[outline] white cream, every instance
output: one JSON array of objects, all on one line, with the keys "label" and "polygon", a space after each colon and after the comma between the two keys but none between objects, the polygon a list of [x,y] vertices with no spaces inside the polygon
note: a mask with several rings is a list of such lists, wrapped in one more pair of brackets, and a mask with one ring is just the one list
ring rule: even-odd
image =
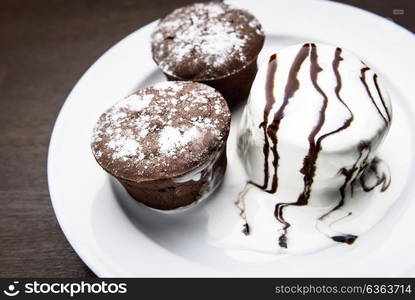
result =
[{"label": "white cream", "polygon": [[[320,231],[322,240],[333,241],[329,238],[337,236],[343,237],[354,232],[333,230],[331,224],[343,218],[347,218],[363,205],[355,203],[365,193],[358,181],[362,173],[367,185],[376,185],[375,174],[365,167],[373,162],[378,148],[388,132],[391,122],[392,112],[390,99],[378,76],[357,57],[346,50],[323,44],[302,44],[289,47],[277,53],[273,61],[262,66],[259,70],[252,87],[250,97],[244,111],[240,125],[238,141],[238,150],[250,181],[263,188],[253,187],[254,193],[250,192],[245,196],[246,204],[245,215],[251,231],[248,239],[252,241],[254,248],[269,251],[278,248],[278,237],[286,231],[287,251],[307,240],[307,233],[310,229]],[[378,192],[383,184],[387,186],[390,179],[387,165],[380,161],[377,165],[379,174],[385,176],[384,181],[373,189]],[[315,128],[314,145],[320,138],[321,144],[321,151],[311,151],[309,138]],[[345,193],[343,206],[319,220],[321,216],[335,207],[342,200],[341,189]],[[281,203],[300,204],[300,194],[306,198],[304,205],[281,205]],[[279,221],[274,217],[274,209],[278,203],[280,208]],[[310,171],[313,167],[304,168],[304,160],[315,166],[315,172]],[[269,144],[266,148],[269,153],[267,160],[264,151],[265,137]],[[270,108],[267,120],[263,119],[267,104]],[[272,165],[277,153],[279,157],[277,169]],[[278,180],[278,187],[273,190],[274,174]],[[351,197],[351,184],[354,180],[355,194]],[[284,232],[284,220],[291,225]],[[265,164],[268,164],[269,175],[266,179]],[[261,124],[266,124],[267,136]],[[300,226],[297,218],[303,218]],[[299,69],[295,71],[296,61]],[[327,107],[323,106],[327,98]],[[276,152],[273,149],[276,140]],[[256,193],[261,190],[269,192]],[[312,153],[316,154],[314,161]],[[311,177],[312,182],[306,180]],[[298,248],[294,252],[302,251]]]},{"label": "white cream", "polygon": [[215,176],[219,175],[214,172],[214,167],[218,160],[226,149],[222,144],[220,150],[215,152],[210,160],[204,164],[190,172],[182,176],[170,179],[175,183],[182,183],[192,181],[199,181],[203,178],[205,182],[201,188],[200,192],[201,194],[200,198],[194,202],[188,205],[180,207],[170,210],[163,210],[152,208],[152,210],[167,214],[171,214],[183,212],[195,207],[210,196],[219,186],[222,181],[221,179]]}]

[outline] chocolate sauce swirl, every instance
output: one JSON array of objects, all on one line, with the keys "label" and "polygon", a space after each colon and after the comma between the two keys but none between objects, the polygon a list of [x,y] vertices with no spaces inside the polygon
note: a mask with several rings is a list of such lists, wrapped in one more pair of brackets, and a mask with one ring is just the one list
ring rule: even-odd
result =
[{"label": "chocolate sauce swirl", "polygon": [[[324,139],[349,127],[354,118],[353,113],[340,96],[340,92],[342,85],[341,77],[339,73],[339,67],[340,63],[343,59],[341,56],[342,48],[336,48],[334,59],[332,63],[332,67],[337,83],[335,89],[336,97],[347,110],[350,116],[344,120],[342,126],[330,132],[323,134],[316,140],[316,136],[320,133],[325,121],[325,114],[328,103],[328,97],[318,84],[318,74],[323,70],[318,63],[317,47],[311,43],[310,60],[310,76],[313,86],[323,99],[317,122],[308,137],[309,146],[309,150],[303,161],[303,166],[300,171],[303,175],[303,183],[304,181],[303,191],[299,196],[296,202],[292,203],[278,203],[275,208],[274,214],[277,220],[283,224],[283,233],[279,238],[279,246],[287,248],[287,229],[291,226],[285,219],[283,215],[283,209],[288,206],[302,206],[307,205],[309,200],[316,170],[316,164],[318,155],[322,148],[321,144]],[[363,142],[359,146],[359,159],[349,171],[345,167],[340,171],[345,177],[344,183],[339,190],[341,198],[338,205],[320,218],[323,219],[329,214],[343,206],[346,194],[345,189],[356,176],[356,173],[361,173],[367,167],[368,156],[364,158],[364,162],[357,167],[365,149],[369,148],[367,156],[370,152],[370,144]],[[361,79],[367,91],[369,96],[379,113],[387,124],[390,119],[390,115],[384,101],[376,80],[377,76],[373,77],[378,93],[388,117],[388,121],[386,119],[381,112],[374,99],[365,80],[365,72],[370,69],[366,67],[362,69]],[[349,234],[331,237],[334,241],[347,243],[349,244],[353,243],[357,236]],[[377,185],[383,183],[387,189],[387,181],[386,176],[378,176]],[[366,190],[373,189],[374,186],[366,189]]]},{"label": "chocolate sauce swirl", "polygon": [[341,198],[339,202],[336,206],[326,213],[319,218],[319,220],[323,220],[325,218],[334,211],[340,209],[344,204],[346,193],[346,189],[352,181],[360,172],[366,168],[371,148],[370,142],[362,142],[358,145],[358,150],[359,154],[357,159],[353,165],[350,169],[344,168],[341,169],[340,172],[345,178],[343,185],[341,186],[339,190]]},{"label": "chocolate sauce swirl", "polygon": [[[359,181],[360,185],[365,192],[369,192],[371,191],[378,186],[381,186],[381,192],[383,192],[387,190],[391,183],[391,179],[385,172],[381,172],[379,169],[379,165],[382,161],[379,158],[375,157],[370,164],[359,177]],[[377,179],[374,183],[370,184],[367,182],[369,177],[373,177]]]},{"label": "chocolate sauce swirl", "polygon": [[[279,181],[278,172],[280,155],[278,151],[278,134],[281,123],[285,115],[287,106],[300,88],[299,71],[308,57],[310,64],[309,74],[312,86],[322,99],[316,122],[310,131],[307,138],[308,144],[308,152],[304,157],[302,167],[299,171],[303,180],[303,188],[296,201],[279,203],[275,204],[274,215],[277,221],[283,225],[282,232],[278,239],[279,247],[288,248],[287,232],[291,224],[284,218],[284,208],[291,206],[306,206],[309,202],[315,176],[319,154],[322,149],[322,144],[325,139],[349,128],[354,120],[354,114],[341,96],[342,80],[339,69],[340,65],[343,60],[341,47],[335,49],[331,67],[336,83],[334,90],[337,100],[344,108],[347,115],[339,127],[327,132],[321,132],[326,122],[326,113],[329,102],[329,98],[318,82],[319,74],[323,69],[319,63],[318,50],[316,45],[312,43],[305,43],[296,55],[290,67],[282,101],[273,116],[272,122],[268,124],[270,112],[279,100],[275,98],[275,78],[277,70],[277,55],[271,56],[268,63],[265,86],[266,101],[263,116],[263,120],[259,126],[263,130],[264,138],[263,152],[264,156],[264,181],[262,185],[249,182],[269,193],[277,193]],[[380,160],[371,156],[372,144],[368,141],[361,141],[357,147],[357,158],[352,166],[340,168],[339,173],[344,176],[344,181],[339,190],[340,199],[336,206],[320,217],[320,221],[324,220],[328,215],[344,206],[348,187],[353,197],[353,186],[359,183],[363,190],[368,192],[380,185],[382,193],[388,188],[391,181],[389,176],[379,168]],[[379,86],[377,74],[373,74],[372,81],[377,93],[376,101],[367,81],[369,68],[365,65],[360,71],[360,79],[374,107],[384,122],[385,126],[389,126],[391,121],[391,115]],[[351,244],[356,240],[358,236],[351,234],[342,233],[329,236],[333,241]],[[249,226],[245,223],[243,232],[248,235],[250,231]],[[270,156],[270,149],[273,157],[271,171],[269,162]],[[368,179],[375,177],[374,181]],[[271,186],[269,186],[271,177]]]},{"label": "chocolate sauce swirl", "polygon": [[[361,69],[361,76],[360,78],[366,90],[368,95],[376,109],[379,114],[384,121],[386,125],[390,123],[389,122],[386,118],[381,111],[374,98],[366,81],[366,72],[371,69],[367,66]],[[380,97],[386,112],[390,121],[390,116],[385,104],[382,96]],[[375,80],[375,85],[377,86],[377,80],[376,81],[377,76],[376,75],[375,77],[376,73],[373,78],[374,82]],[[378,91],[378,93],[380,92],[378,88],[379,87],[377,87]]]},{"label": "chocolate sauce swirl", "polygon": [[[267,128],[267,133],[271,140],[273,145],[271,149],[273,154],[273,158],[272,164],[274,168],[274,173],[271,188],[268,192],[271,193],[276,193],[278,186],[278,162],[280,157],[277,148],[278,143],[278,139],[277,134],[282,120],[284,116],[284,112],[286,107],[289,103],[290,99],[295,95],[295,92],[300,88],[300,83],[297,77],[300,69],[303,63],[309,54],[310,44],[304,44],[295,58],[289,72],[287,83],[285,87],[285,93],[284,97],[283,102],[275,114],[272,122]],[[284,222],[283,218],[281,221]]]},{"label": "chocolate sauce swirl", "polygon": [[382,103],[382,105],[387,115],[388,120],[390,123],[391,119],[391,115],[387,107],[386,106],[383,96],[379,87],[378,81],[378,77],[377,74],[374,74],[373,76],[373,80],[379,97]]},{"label": "chocolate sauce swirl", "polygon": [[267,188],[269,177],[269,166],[268,162],[269,152],[269,142],[267,134],[267,126],[269,114],[275,102],[274,91],[274,87],[275,77],[277,66],[277,57],[274,53],[270,58],[268,64],[266,84],[265,90],[266,94],[266,103],[263,115],[263,122],[258,127],[263,128],[264,136],[264,144],[263,148],[264,158],[264,183],[260,188],[266,190]]},{"label": "chocolate sauce swirl", "polygon": [[[371,143],[363,140],[358,146],[358,158],[354,164],[350,169],[342,168],[340,172],[345,178],[343,185],[339,188],[340,196],[340,202],[332,209],[319,218],[320,221],[324,220],[328,215],[339,209],[344,205],[346,194],[346,189],[349,185],[351,189],[351,196],[353,196],[354,187],[357,180],[358,180],[363,190],[367,192],[371,191],[376,187],[382,184],[381,192],[383,192],[389,187],[390,179],[385,173],[379,174],[377,166],[380,160],[376,157],[369,163],[369,156],[371,149]],[[377,74],[373,74],[373,79],[377,92],[387,116],[387,119],[382,113],[371,93],[368,85],[366,81],[366,72],[371,69],[366,66],[361,69],[361,76],[360,78],[371,100],[377,111],[387,125],[391,120],[391,116],[384,100],[377,81]],[[339,242],[345,240],[347,244],[353,243],[357,236],[348,234],[344,234],[345,239],[338,236],[330,237],[335,241]],[[377,179],[375,184],[369,187],[366,183],[364,173],[364,172],[371,169],[371,172]],[[366,155],[361,163],[362,157],[366,151]],[[353,240],[350,242],[350,237]]]},{"label": "chocolate sauce swirl", "polygon": [[302,192],[295,203],[279,203],[276,205],[274,214],[278,220],[283,220],[284,227],[282,236],[279,239],[279,243],[281,247],[287,247],[287,238],[285,236],[290,225],[283,217],[283,208],[290,205],[301,206],[307,205],[310,195],[316,169],[316,163],[319,151],[321,150],[321,141],[326,137],[334,132],[321,137],[316,141],[316,137],[322,128],[325,121],[325,114],[328,103],[328,98],[317,82],[319,72],[323,70],[318,63],[318,56],[316,46],[311,43],[310,62],[310,76],[313,86],[323,99],[322,105],[319,112],[317,123],[310,133],[308,138],[309,146],[309,150],[303,161],[303,166],[300,171],[303,175],[304,186]]}]

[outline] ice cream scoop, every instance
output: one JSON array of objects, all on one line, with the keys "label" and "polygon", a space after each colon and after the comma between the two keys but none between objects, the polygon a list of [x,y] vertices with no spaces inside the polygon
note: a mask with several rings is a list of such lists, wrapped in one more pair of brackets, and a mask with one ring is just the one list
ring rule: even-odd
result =
[{"label": "ice cream scoop", "polygon": [[[279,238],[279,246],[286,248],[289,243],[290,220],[285,218],[284,211],[290,206],[332,207],[325,214],[321,215],[319,221],[324,222],[332,212],[338,210],[353,193],[357,189],[369,192],[378,187],[382,190],[386,190],[390,182],[390,176],[386,164],[376,157],[377,150],[388,132],[392,119],[392,111],[390,98],[379,77],[370,67],[354,54],[342,48],[324,44],[305,43],[286,48],[270,56],[267,63],[260,68],[253,84],[248,102],[243,112],[238,141],[238,151],[243,162],[251,184],[268,193],[275,195],[276,203],[272,212],[282,229]],[[356,239],[355,235],[344,233],[327,233],[334,241],[351,243]],[[247,222],[245,231],[254,225]]]}]

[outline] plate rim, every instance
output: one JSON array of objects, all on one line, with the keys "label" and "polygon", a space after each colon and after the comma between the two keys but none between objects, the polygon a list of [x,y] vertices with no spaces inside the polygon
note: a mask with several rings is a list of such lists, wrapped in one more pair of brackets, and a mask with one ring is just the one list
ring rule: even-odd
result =
[{"label": "plate rim", "polygon": [[[56,190],[58,187],[52,177],[53,172],[52,170],[54,162],[54,154],[58,141],[57,137],[59,128],[62,127],[63,117],[67,110],[72,96],[87,75],[93,71],[94,67],[107,56],[110,55],[112,50],[116,47],[124,43],[134,35],[139,32],[147,30],[157,22],[156,20],[143,26],[132,32],[114,44],[96,59],[87,69],[78,80],[69,93],[60,109],[53,126],[48,149],[47,160],[47,174],[48,188],[53,209],[55,215],[62,231],[70,245],[79,257],[98,277],[107,276],[113,272],[113,269],[107,269],[106,264],[100,264],[99,261],[93,259],[93,253],[89,253],[88,249],[77,243],[76,238],[70,234],[68,229],[65,224],[64,218],[61,211],[57,207],[57,201]],[[415,36],[411,31],[389,20],[374,13],[348,4],[321,0],[295,0],[295,2],[301,3],[312,6],[317,3],[334,8],[346,7],[357,12],[365,14],[388,26],[394,26],[393,30],[399,30],[413,39]],[[247,0],[234,1],[226,1],[237,5]],[[118,273],[111,276],[118,276]],[[279,5],[276,1],[274,5]]]}]

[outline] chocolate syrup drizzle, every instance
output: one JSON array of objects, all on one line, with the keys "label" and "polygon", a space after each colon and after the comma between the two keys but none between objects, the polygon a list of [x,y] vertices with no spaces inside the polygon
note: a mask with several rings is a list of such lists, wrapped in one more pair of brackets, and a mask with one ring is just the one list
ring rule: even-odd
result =
[{"label": "chocolate syrup drizzle", "polygon": [[[308,136],[309,150],[303,161],[303,166],[300,171],[303,175],[304,188],[295,203],[278,203],[275,208],[274,214],[277,220],[284,225],[282,234],[279,238],[279,246],[287,249],[287,230],[291,225],[285,219],[283,215],[284,208],[291,205],[298,206],[307,205],[309,200],[316,169],[316,164],[322,141],[329,136],[337,133],[349,127],[354,118],[353,113],[340,96],[342,84],[339,68],[340,62],[343,61],[341,48],[336,48],[335,55],[332,63],[332,67],[336,80],[335,94],[337,98],[349,113],[349,117],[344,120],[342,126],[330,132],[323,134],[316,141],[316,138],[325,123],[325,114],[328,103],[328,97],[318,84],[318,74],[323,70],[318,63],[317,48],[315,44],[308,43],[303,45],[293,61],[285,88],[283,102],[274,116],[272,123],[267,127],[269,114],[275,102],[274,91],[274,79],[277,65],[275,56],[271,57],[268,65],[266,85],[266,103],[264,111],[264,119],[260,126],[264,131],[264,145],[263,150],[265,158],[264,169],[264,184],[260,186],[254,183],[250,182],[270,193],[275,193],[278,188],[278,163],[280,158],[277,147],[278,143],[277,135],[281,122],[284,117],[285,108],[300,86],[298,75],[300,69],[306,58],[310,55],[310,76],[313,86],[323,99],[322,105],[319,112],[319,117],[316,124]],[[349,169],[344,168],[339,171],[346,178],[339,190],[341,198],[338,204],[328,212],[318,219],[321,220],[344,205],[347,186],[361,175],[369,164],[368,162],[371,145],[367,142],[361,142],[358,147],[359,157],[353,166]],[[387,125],[392,120],[385,103],[377,82],[377,76],[375,73],[373,78],[379,98],[387,115],[387,119],[382,113],[375,101],[366,82],[366,73],[369,69],[366,65],[361,71],[361,80],[371,100],[380,115]],[[372,168],[377,177],[376,185],[369,187],[361,182],[362,187],[366,191],[372,190],[378,185],[383,184],[382,191],[386,190],[390,183],[385,174],[379,176],[376,163]],[[268,138],[272,141],[273,164],[274,172],[271,187],[268,191],[269,169],[268,164],[270,144]],[[357,237],[348,233],[330,237],[335,241],[352,244]],[[244,232],[249,233],[249,227],[246,223]],[[367,150],[366,157],[362,157]]]},{"label": "chocolate syrup drizzle", "polygon": [[382,105],[387,115],[388,120],[390,123],[391,119],[391,116],[389,111],[387,107],[386,106],[384,99],[379,87],[377,78],[378,78],[377,74],[374,74],[373,76],[373,80],[379,97],[382,103]]},{"label": "chocolate syrup drizzle", "polygon": [[[381,161],[376,157],[372,160],[372,162],[371,163],[359,177],[359,179],[360,185],[365,192],[369,192],[371,191],[376,187],[381,185],[381,192],[384,192],[390,186],[391,182],[391,178],[386,175],[385,173],[381,173],[378,168],[378,166]],[[375,176],[376,180],[376,182],[370,186],[368,184],[366,180],[367,174],[365,173],[369,172]]]},{"label": "chocolate syrup drizzle", "polygon": [[[317,81],[319,72],[323,70],[318,63],[318,56],[315,44],[311,44],[310,63],[310,77],[314,87],[323,98],[322,106],[319,113],[319,117],[317,123],[312,130],[308,138],[309,146],[309,150],[303,161],[303,166],[300,171],[303,175],[304,186],[302,192],[295,203],[277,203],[274,214],[278,220],[283,220],[283,233],[279,239],[279,246],[287,248],[287,241],[286,234],[290,224],[284,220],[283,213],[284,207],[291,205],[300,206],[307,205],[310,197],[311,189],[314,179],[316,168],[316,163],[321,147],[321,142],[328,136],[346,128],[350,125],[353,117],[347,119],[341,127],[333,131],[323,135],[316,140],[316,136],[320,131],[325,121],[325,114],[328,103],[328,97],[320,87]],[[338,47],[336,51],[333,63],[333,67],[338,81],[336,89],[340,90],[341,86],[341,83],[337,68],[340,61],[342,59],[340,55],[341,51]],[[343,104],[347,107],[340,97],[338,97]]]},{"label": "chocolate syrup drizzle", "polygon": [[[341,174],[345,176],[345,180],[339,191],[340,191],[341,198],[338,204],[331,210],[320,217],[319,220],[322,220],[336,210],[340,209],[344,204],[346,193],[346,187],[350,184],[351,196],[353,196],[354,187],[358,179],[360,184],[360,185],[365,192],[370,192],[377,186],[382,185],[381,192],[384,192],[389,186],[391,182],[390,178],[384,173],[381,174],[378,169],[378,165],[381,161],[375,157],[369,164],[369,155],[371,150],[371,146],[370,142],[364,141],[359,144],[358,149],[359,156],[352,168],[348,169],[345,168],[341,169]],[[391,120],[391,115],[386,105],[379,87],[377,79],[377,74],[373,74],[373,81],[387,117],[384,116],[373,97],[366,81],[366,72],[371,69],[362,62],[366,66],[361,69],[361,76],[360,78],[373,104],[387,126]],[[347,234],[330,237],[335,241],[340,242],[344,242],[351,245],[357,238],[358,236]],[[375,184],[369,187],[365,181],[366,177],[364,174],[369,170],[376,178]],[[359,163],[363,156],[364,151],[367,151],[365,156],[360,164]]]},{"label": "chocolate syrup drizzle", "polygon": [[[279,155],[277,149],[278,140],[277,137],[277,133],[281,121],[284,115],[284,111],[290,100],[299,88],[300,84],[297,78],[298,73],[303,63],[309,54],[310,44],[304,44],[303,46],[295,58],[289,72],[288,80],[285,89],[285,93],[283,102],[278,110],[274,115],[272,123],[268,126],[267,125],[270,112],[275,102],[274,91],[275,74],[277,67],[277,59],[276,55],[271,56],[268,65],[265,87],[266,91],[266,104],[264,110],[264,118],[260,125],[258,126],[264,128],[264,144],[263,151],[265,159],[264,160],[264,184],[261,186],[251,181],[248,181],[244,189],[245,190],[250,183],[270,193],[275,193],[278,187],[278,176],[277,172],[278,168]],[[269,168],[268,164],[269,154],[269,142],[268,137],[270,138],[273,144],[272,148],[273,158],[272,164],[274,168],[274,172],[271,189],[267,190],[269,178]],[[245,201],[240,196],[236,203],[240,210],[240,215],[244,215],[245,224],[243,230],[244,234],[248,234],[246,228],[250,228],[246,221],[245,210],[239,206]],[[288,224],[283,218],[279,218],[276,214],[276,218],[281,222]]]},{"label": "chocolate syrup drizzle", "polygon": [[[324,220],[330,214],[339,209],[344,205],[346,194],[346,189],[348,186],[358,175],[360,173],[367,167],[371,146],[369,142],[361,142],[358,146],[359,155],[357,159],[353,165],[350,169],[344,168],[341,169],[340,172],[345,178],[343,185],[341,186],[339,190],[341,198],[339,202],[336,206],[326,213],[319,217],[320,221]],[[343,235],[332,236],[333,241],[346,243],[351,244],[357,239],[357,235],[345,234],[341,234]],[[364,152],[367,154],[364,157]],[[347,215],[351,215],[351,211],[350,213]]]},{"label": "chocolate syrup drizzle", "polygon": [[247,182],[244,188],[239,194],[237,201],[235,203],[240,212],[239,215],[244,221],[245,222],[243,226],[242,232],[246,235],[250,235],[250,227],[247,221],[245,210],[245,200],[246,196],[250,189],[253,185],[258,186],[251,182]]},{"label": "chocolate syrup drizzle", "polygon": [[[274,173],[271,188],[268,192],[271,193],[275,193],[278,187],[278,170],[279,154],[277,150],[278,139],[277,134],[282,119],[283,119],[286,106],[288,105],[290,100],[295,94],[295,92],[300,88],[300,83],[297,77],[302,64],[308,56],[309,52],[310,44],[304,44],[303,46],[295,58],[289,72],[287,83],[285,87],[285,93],[284,97],[283,102],[275,114],[272,123],[268,127],[266,131],[271,140],[273,144],[272,148],[273,158],[272,164],[274,168]],[[286,223],[284,219],[280,219],[281,222]],[[274,91],[269,91],[272,93]]]},{"label": "chocolate syrup drizzle", "polygon": [[381,100],[383,106],[386,112],[387,116],[389,120],[387,120],[385,116],[384,116],[376,102],[371,93],[368,85],[366,81],[366,72],[371,69],[367,66],[361,69],[361,76],[360,78],[367,92],[367,93],[376,109],[384,121],[386,125],[388,125],[390,120],[390,115],[386,106],[379,88],[377,82],[377,75],[375,74],[373,75],[373,79],[375,83],[376,88]]},{"label": "chocolate syrup drizzle", "polygon": [[265,88],[266,96],[266,104],[264,110],[263,117],[263,121],[258,127],[263,128],[264,134],[264,142],[263,151],[265,159],[264,162],[264,183],[260,188],[266,190],[267,188],[269,177],[269,167],[268,163],[269,149],[269,143],[267,133],[267,126],[269,114],[272,107],[275,102],[274,91],[273,93],[274,87],[275,77],[277,66],[277,57],[274,53],[270,58],[268,64],[266,84],[266,90]]},{"label": "chocolate syrup drizzle", "polygon": [[[309,149],[307,154],[304,158],[303,165],[300,171],[303,176],[303,190],[294,203],[278,203],[275,207],[274,216],[283,225],[283,233],[278,239],[280,247],[287,248],[287,232],[290,225],[283,216],[283,209],[288,206],[300,206],[307,205],[309,200],[316,170],[316,164],[322,141],[326,138],[348,128],[353,121],[354,115],[340,95],[342,87],[342,82],[339,70],[339,65],[343,61],[341,48],[336,48],[332,66],[336,81],[335,93],[338,100],[346,109],[349,114],[340,127],[322,135],[316,140],[316,138],[325,123],[325,114],[328,103],[328,97],[318,84],[318,74],[323,70],[318,63],[317,46],[311,42],[303,45],[292,63],[285,88],[283,102],[275,114],[271,124],[267,126],[270,112],[276,101],[274,94],[275,75],[277,68],[277,58],[275,54],[271,56],[268,64],[266,84],[265,83],[266,99],[263,122],[258,126],[264,130],[264,144],[263,148],[264,158],[264,182],[262,186],[249,181],[237,203],[241,204],[248,185],[252,184],[270,193],[275,193],[278,188],[278,163],[280,157],[278,151],[278,132],[281,122],[284,117],[285,109],[296,92],[300,87],[300,83],[297,77],[301,67],[307,57],[310,56],[310,76],[313,86],[323,99],[317,122],[308,137]],[[380,173],[378,169],[379,159],[375,158],[370,162],[371,143],[367,141],[361,141],[357,148],[359,156],[351,168],[342,168],[339,172],[345,177],[343,185],[339,188],[340,200],[335,207],[320,217],[320,221],[336,210],[340,209],[344,204],[346,196],[346,190],[349,185],[352,197],[354,184],[358,181],[364,191],[368,192],[373,190],[376,186],[382,185],[381,192],[385,191],[390,185],[390,178],[384,173]],[[371,69],[365,65],[361,70],[361,80],[372,102],[382,119],[389,125],[391,117],[378,84],[377,75],[373,74],[373,81],[387,117],[382,113],[373,96],[366,81],[366,72]],[[357,236],[350,234],[341,234],[329,237],[334,241],[344,243],[351,244],[356,240]],[[270,143],[269,138],[272,142],[272,147],[274,174],[273,173],[271,188],[267,190],[270,177],[268,164]],[[375,175],[376,180],[374,185],[369,186],[366,182],[366,174],[369,172]],[[248,235],[250,231],[246,218],[244,208],[240,213],[245,221],[243,232]]]}]

